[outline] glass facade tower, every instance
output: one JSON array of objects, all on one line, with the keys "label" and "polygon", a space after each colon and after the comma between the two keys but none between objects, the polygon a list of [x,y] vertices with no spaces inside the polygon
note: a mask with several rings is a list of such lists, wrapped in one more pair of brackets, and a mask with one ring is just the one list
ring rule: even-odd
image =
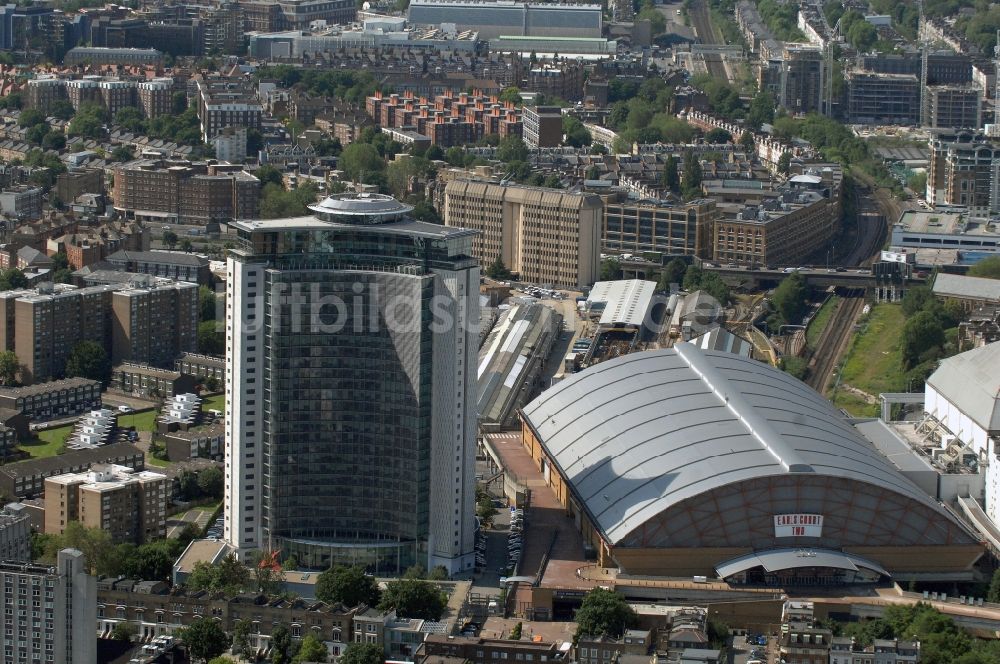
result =
[{"label": "glass facade tower", "polygon": [[324,568],[337,563],[358,564],[378,574],[394,574],[414,564],[447,567],[452,573],[472,567],[474,556],[475,369],[477,344],[479,268],[470,251],[474,232],[413,221],[406,216],[410,208],[385,195],[336,195],[311,208],[315,216],[291,219],[235,222],[239,246],[230,253],[227,310],[227,445],[225,537],[242,551],[267,547],[296,557],[303,567]]}]

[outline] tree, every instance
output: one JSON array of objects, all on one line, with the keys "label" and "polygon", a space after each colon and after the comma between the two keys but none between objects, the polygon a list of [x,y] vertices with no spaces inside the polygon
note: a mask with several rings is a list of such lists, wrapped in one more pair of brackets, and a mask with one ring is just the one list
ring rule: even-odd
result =
[{"label": "tree", "polygon": [[338,664],[383,664],[385,660],[383,649],[380,645],[371,643],[349,643],[343,653],[338,659]]},{"label": "tree", "polygon": [[774,98],[767,90],[760,90],[751,101],[747,114],[747,123],[750,128],[755,131],[759,130],[763,124],[771,124],[774,120],[774,112],[776,105]]},{"label": "tree", "polygon": [[271,664],[287,664],[290,660],[289,651],[292,646],[291,633],[284,624],[280,624],[272,630],[270,639],[271,655]]},{"label": "tree", "polygon": [[506,280],[511,278],[511,273],[500,256],[499,256],[486,268],[486,276],[495,280]]},{"label": "tree", "polygon": [[230,639],[215,620],[208,618],[200,618],[181,631],[181,638],[192,657],[199,659],[205,662],[222,654],[230,646]]},{"label": "tree", "polygon": [[705,135],[704,141],[709,144],[723,144],[732,142],[733,138],[729,132],[720,128],[714,128]]},{"label": "tree", "polygon": [[443,223],[440,215],[431,202],[425,199],[421,199],[414,204],[411,215],[414,219],[440,225]]},{"label": "tree", "polygon": [[511,640],[521,640],[523,626],[521,622],[517,622],[511,630],[508,638]]},{"label": "tree", "polygon": [[177,235],[174,231],[170,230],[165,230],[162,235],[162,241],[168,248],[172,250],[177,244],[179,239]]},{"label": "tree", "polygon": [[199,321],[216,320],[216,307],[218,300],[215,292],[207,286],[201,285],[199,288]]},{"label": "tree", "polygon": [[122,622],[116,624],[111,634],[111,639],[117,641],[126,642],[130,642],[136,631],[135,627],[130,623],[126,622]]},{"label": "tree", "polygon": [[700,196],[701,192],[702,170],[700,162],[690,150],[685,154],[684,161],[684,173],[682,183],[682,189],[684,197],[689,200]]},{"label": "tree", "polygon": [[660,290],[668,291],[671,283],[681,284],[688,267],[687,263],[681,258],[678,257],[671,260],[665,267],[659,281],[659,286]]},{"label": "tree", "polygon": [[636,625],[636,615],[623,596],[615,592],[599,588],[595,588],[587,593],[583,600],[580,608],[576,613],[575,619],[578,625],[575,637],[577,641],[581,636],[607,636],[613,638],[618,638],[628,629]]},{"label": "tree", "polygon": [[806,312],[809,289],[804,277],[796,271],[784,279],[775,290],[772,296],[771,301],[782,320],[782,324],[798,324]]},{"label": "tree", "polygon": [[67,377],[81,377],[99,381],[106,384],[110,378],[111,367],[109,358],[103,346],[93,341],[88,340],[77,343],[70,353],[66,363],[65,373]]},{"label": "tree", "polygon": [[66,138],[62,133],[54,131],[49,131],[42,139],[41,144],[44,149],[59,151],[66,147]]},{"label": "tree", "polygon": [[785,356],[781,362],[781,368],[792,376],[801,380],[805,379],[808,369],[808,364],[805,359],[795,356]]},{"label": "tree", "polygon": [[939,352],[945,341],[944,330],[941,320],[933,313],[929,311],[922,311],[909,318],[903,328],[901,345],[903,365],[904,369],[909,369],[930,358],[927,353]]},{"label": "tree", "polygon": [[493,504],[492,498],[484,491],[477,490],[476,494],[476,514],[484,523],[488,524],[492,523],[492,519],[496,516],[497,511]]},{"label": "tree", "polygon": [[389,582],[378,606],[382,610],[395,609],[398,616],[402,618],[413,618],[429,620],[439,620],[447,605],[447,595],[434,584],[426,581],[402,579]]},{"label": "tree", "polygon": [[447,580],[449,576],[448,570],[442,565],[438,565],[433,568],[428,574],[427,579],[433,581],[440,581]]},{"label": "tree", "polygon": [[75,110],[69,101],[62,100],[58,100],[51,105],[49,115],[56,118],[66,121],[70,120],[75,115]]},{"label": "tree", "polygon": [[15,352],[11,350],[0,352],[0,382],[5,386],[11,386],[15,384],[17,380],[17,376],[20,371],[20,364]]},{"label": "tree", "polygon": [[18,118],[18,125],[23,128],[28,128],[43,124],[47,124],[45,114],[39,110],[35,109],[26,109],[21,112]]},{"label": "tree", "polygon": [[189,253],[193,250],[193,245],[190,239],[186,238],[182,238],[179,243],[179,249],[184,252]]},{"label": "tree", "polygon": [[8,268],[0,272],[0,290],[7,290],[24,288],[28,286],[28,281],[23,272],[16,268]]},{"label": "tree", "polygon": [[292,660],[293,664],[305,662],[326,662],[329,654],[325,645],[316,637],[314,633],[310,633],[303,639],[299,651]]},{"label": "tree", "polygon": [[527,161],[529,155],[529,151],[523,140],[518,136],[508,136],[501,140],[496,153],[497,159],[506,163]]},{"label": "tree", "polygon": [[902,300],[902,309],[905,316],[909,318],[923,310],[930,308],[935,301],[935,297],[931,288],[925,285],[919,285],[908,289]]},{"label": "tree", "polygon": [[351,180],[365,182],[374,174],[381,173],[385,168],[385,162],[375,146],[365,143],[356,142],[347,146],[342,153],[339,162],[339,166]]},{"label": "tree", "polygon": [[864,52],[868,52],[878,39],[878,33],[875,26],[865,20],[855,22],[846,33],[847,41],[859,51]]},{"label": "tree", "polygon": [[217,321],[211,320],[199,323],[197,331],[197,346],[200,352],[211,355],[218,356],[224,354],[225,342],[223,334],[221,330],[217,329]]},{"label": "tree", "polygon": [[970,276],[993,279],[1000,279],[1000,257],[994,256],[980,260],[969,268],[968,275]]},{"label": "tree", "polygon": [[283,181],[282,174],[276,167],[266,164],[254,171],[254,175],[260,180],[262,187],[270,183],[283,187]]},{"label": "tree", "polygon": [[781,154],[779,158],[777,166],[778,172],[786,176],[788,176],[790,172],[791,157],[791,153],[786,151]]},{"label": "tree", "polygon": [[601,267],[600,279],[603,281],[608,281],[620,279],[622,274],[621,263],[617,258],[612,257],[602,260]]},{"label": "tree", "polygon": [[70,123],[69,129],[70,135],[94,139],[99,139],[105,134],[104,124],[108,121],[107,113],[103,107],[94,103],[83,103],[79,108]]},{"label": "tree", "polygon": [[248,587],[250,579],[250,570],[234,554],[230,554],[214,565],[202,561],[195,564],[187,580],[186,585],[193,590],[221,591],[230,594],[237,593]]},{"label": "tree", "polygon": [[427,160],[432,161],[436,161],[443,160],[445,155],[444,151],[440,146],[436,145],[431,145],[427,150],[424,156]]},{"label": "tree", "polygon": [[755,143],[753,133],[749,131],[744,131],[739,140],[740,147],[747,153],[752,153],[755,149]]},{"label": "tree", "polygon": [[663,180],[663,184],[664,188],[676,194],[680,192],[680,181],[677,160],[672,153],[666,159]]},{"label": "tree", "polygon": [[349,607],[361,605],[376,606],[380,598],[380,593],[376,579],[365,574],[363,568],[355,566],[349,567],[337,565],[321,573],[317,580],[315,593],[318,600],[330,603],[341,603]]},{"label": "tree", "polygon": [[224,485],[224,477],[221,469],[215,466],[211,466],[200,471],[197,477],[197,485],[202,495],[214,498],[221,498],[223,493]]},{"label": "tree", "polygon": [[666,19],[662,12],[657,9],[651,0],[643,0],[642,8],[637,15],[637,19],[649,21],[652,36],[657,36],[663,34],[666,29]]},{"label": "tree", "polygon": [[994,571],[991,581],[987,597],[987,601],[995,603],[1000,602],[1000,568]]},{"label": "tree", "polygon": [[131,146],[123,145],[118,145],[112,151],[109,157],[109,161],[120,162],[126,162],[132,160],[134,157],[134,153]]},{"label": "tree", "polygon": [[519,106],[524,102],[520,94],[519,88],[511,86],[504,89],[499,96],[499,101],[506,103],[511,103]]}]

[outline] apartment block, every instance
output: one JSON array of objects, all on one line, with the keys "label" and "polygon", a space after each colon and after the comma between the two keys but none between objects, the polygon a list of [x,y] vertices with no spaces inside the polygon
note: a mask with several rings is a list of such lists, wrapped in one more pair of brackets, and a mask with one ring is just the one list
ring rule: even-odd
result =
[{"label": "apartment block", "polygon": [[210,79],[197,81],[197,109],[202,131],[202,137],[205,142],[210,142],[226,127],[242,127],[248,129],[260,129],[263,107],[251,90],[247,89],[243,81],[238,79]]},{"label": "apartment block", "polygon": [[197,345],[198,303],[198,285],[190,282],[176,281],[153,282],[151,278],[149,286],[137,286],[114,292],[111,303],[112,322],[111,331],[111,361],[115,364],[125,361],[141,362],[155,366],[172,366],[176,358],[183,352],[195,349]]},{"label": "apartment block", "polygon": [[27,82],[24,102],[25,108],[38,110],[48,115],[56,102],[67,100],[65,82],[61,79],[50,76],[31,79]]},{"label": "apartment block", "polygon": [[21,387],[8,387],[0,388],[0,408],[19,411],[32,420],[37,422],[78,415],[101,407],[101,385],[99,381],[78,377],[74,377]]},{"label": "apartment block", "polygon": [[26,185],[18,185],[0,192],[0,211],[5,215],[21,221],[38,219],[42,215],[43,193],[42,188]]},{"label": "apartment block", "polygon": [[602,251],[606,253],[633,253],[656,252],[668,255],[690,255],[706,258],[711,256],[714,223],[717,217],[716,202],[711,199],[702,199],[683,204],[667,204],[657,201],[631,199],[622,195],[614,195],[607,198],[604,206],[602,240]]},{"label": "apartment block", "polygon": [[194,353],[184,353],[175,363],[175,369],[180,373],[196,377],[203,380],[212,377],[220,381],[224,381],[226,363],[225,358]]},{"label": "apartment block", "polygon": [[171,279],[203,285],[208,285],[212,278],[208,259],[201,255],[162,251],[136,251],[124,250],[112,254],[106,259],[109,264],[121,271]]},{"label": "apartment block", "polygon": [[154,49],[127,48],[84,47],[79,46],[71,49],[65,54],[64,64],[71,66],[87,63],[97,66],[102,65],[142,66],[153,66],[159,68],[163,65],[164,54]]},{"label": "apartment block", "polygon": [[137,283],[138,275],[134,281],[80,288],[63,285],[44,284],[33,290],[6,291],[0,297],[0,350],[14,350],[21,364],[21,382],[28,385],[54,379],[64,375],[67,360],[74,347],[82,341],[92,341],[102,346],[109,357],[170,366],[181,352],[197,350],[197,284],[144,276],[144,283]]},{"label": "apartment block", "polygon": [[406,129],[429,138],[431,143],[445,148],[474,142],[486,134],[495,134],[501,137],[522,135],[523,129],[520,110],[510,103],[502,102],[494,95],[489,96],[478,93],[456,93],[450,90],[433,98],[433,102],[426,97],[416,97],[410,92],[385,96],[378,91],[366,100],[366,112],[382,128]]},{"label": "apartment block", "polygon": [[19,499],[40,496],[44,491],[45,478],[68,473],[76,473],[84,471],[96,464],[112,464],[126,466],[137,471],[144,470],[144,454],[140,449],[129,443],[112,443],[101,447],[68,451],[63,454],[52,457],[25,460],[0,466],[0,491]]},{"label": "apartment block", "polygon": [[563,116],[560,108],[551,106],[532,106],[524,108],[522,113],[523,125],[523,137],[526,144],[530,147],[554,147],[559,145],[562,141],[563,132],[562,127]]},{"label": "apartment block", "polygon": [[166,222],[203,225],[223,223],[237,219],[256,217],[258,211],[260,182],[255,176],[241,170],[234,171],[222,165],[163,160],[138,160],[117,166],[114,171],[113,206],[126,217],[153,222]]},{"label": "apartment block", "polygon": [[45,480],[45,533],[50,534],[62,534],[70,521],[78,521],[85,526],[105,530],[115,542],[132,542],[138,544],[165,536],[165,515],[170,481],[166,475],[149,471],[134,471],[131,467],[108,464],[94,464],[86,472],[72,473],[50,477]]},{"label": "apartment block", "polygon": [[51,662],[61,664],[88,664],[97,661],[96,602],[96,580],[87,574],[84,554],[77,549],[64,549],[58,553],[56,566],[47,566],[18,562],[0,562],[0,579],[5,589],[4,603],[8,610],[3,617],[4,628],[0,634],[0,650],[3,664],[35,664],[39,662]]},{"label": "apartment block", "polygon": [[794,115],[820,111],[825,77],[825,73],[822,50],[816,46],[796,44],[785,44],[781,54],[778,103]]},{"label": "apartment block", "polygon": [[820,169],[819,174],[807,173],[793,176],[785,187],[779,188],[779,196],[754,205],[738,206],[735,211],[726,206],[715,223],[713,250],[713,260],[749,266],[796,265],[828,246],[837,231],[841,214],[841,171],[831,164]]},{"label": "apartment block", "polygon": [[173,370],[149,366],[144,364],[125,362],[113,367],[110,389],[121,393],[144,397],[152,396],[167,397],[195,391],[198,381],[195,377]]},{"label": "apartment block", "polygon": [[174,89],[174,81],[170,78],[158,78],[148,81],[140,82],[136,84],[139,106],[144,116],[151,119],[164,115],[172,114],[172,101]]},{"label": "apartment block", "polygon": [[900,125],[917,125],[920,120],[920,82],[917,75],[906,73],[882,73],[866,70],[850,69],[844,75],[847,94],[847,115],[850,122],[859,124]]},{"label": "apartment block", "polygon": [[23,506],[17,503],[11,503],[0,509],[0,560],[9,562],[14,561],[31,562],[31,519]]},{"label": "apartment block", "polygon": [[1000,147],[990,142],[986,137],[970,132],[947,132],[938,135],[930,141],[930,162],[927,170],[928,176],[926,196],[927,202],[934,206],[950,205],[966,207],[970,213],[978,215],[989,214],[991,207],[991,192],[996,181],[994,163],[1000,156]]},{"label": "apartment block", "polygon": [[957,130],[961,129],[978,130],[982,125],[982,92],[978,87],[970,86],[928,86],[924,91],[923,101],[924,105],[923,124],[928,127],[949,130]]},{"label": "apartment block", "polygon": [[171,462],[184,461],[196,458],[208,458],[222,461],[225,449],[224,428],[220,423],[195,427],[185,430],[179,430],[168,433],[162,435],[167,452],[167,457]]},{"label": "apartment block", "polygon": [[480,231],[473,239],[473,253],[486,267],[498,258],[523,281],[564,287],[579,288],[593,284],[598,278],[603,210],[602,200],[597,196],[544,188],[454,179],[445,188],[444,225]]}]

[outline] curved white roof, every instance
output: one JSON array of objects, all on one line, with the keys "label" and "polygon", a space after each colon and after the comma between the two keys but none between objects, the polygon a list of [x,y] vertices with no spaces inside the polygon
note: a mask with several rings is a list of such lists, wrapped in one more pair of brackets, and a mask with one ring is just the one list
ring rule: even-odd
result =
[{"label": "curved white roof", "polygon": [[942,360],[937,370],[925,382],[987,432],[1000,431],[1000,342],[995,342]]},{"label": "curved white roof", "polygon": [[903,476],[820,395],[785,372],[731,353],[704,350],[683,342],[672,349],[635,353],[598,364],[555,385],[523,409],[524,418],[607,537],[617,543],[639,526],[677,503],[725,485],[761,477],[809,473],[848,478],[888,489],[938,509],[935,503]]}]

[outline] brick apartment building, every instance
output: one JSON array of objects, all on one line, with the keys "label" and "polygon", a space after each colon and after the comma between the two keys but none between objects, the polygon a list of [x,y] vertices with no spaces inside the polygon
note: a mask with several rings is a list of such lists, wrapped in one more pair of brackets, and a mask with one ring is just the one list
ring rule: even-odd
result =
[{"label": "brick apartment building", "polygon": [[101,386],[99,381],[78,377],[73,377],[29,386],[0,388],[0,408],[19,411],[35,422],[74,416],[102,407]]},{"label": "brick apartment building", "polygon": [[148,277],[146,285],[123,283],[80,288],[49,284],[36,289],[0,292],[0,351],[14,350],[22,367],[21,381],[28,385],[63,376],[67,359],[75,346],[82,341],[93,341],[105,348],[109,358],[170,366],[182,352],[197,350],[197,284]]},{"label": "brick apartment building", "polygon": [[113,464],[128,467],[140,472],[145,469],[144,452],[130,443],[112,443],[107,445],[90,449],[70,450],[60,455],[44,458],[32,459],[0,466],[0,491],[17,499],[35,497],[43,493],[45,479],[54,476],[85,471],[95,464]]},{"label": "brick apartment building", "polygon": [[406,129],[429,138],[431,143],[443,148],[471,143],[488,134],[495,134],[502,137],[522,135],[521,111],[510,103],[500,102],[496,96],[486,96],[476,92],[472,94],[450,92],[436,96],[432,102],[425,97],[416,98],[410,93],[385,96],[380,92],[366,99],[366,112],[380,127]]},{"label": "brick apartment building", "polygon": [[105,530],[115,542],[132,542],[137,544],[165,537],[165,515],[170,480],[164,474],[147,471],[135,471],[129,467],[110,464],[94,464],[87,471],[53,476],[45,479],[45,534],[62,534],[70,521],[78,521],[85,526]]},{"label": "brick apartment building", "polygon": [[219,78],[196,81],[197,97],[197,111],[201,126],[202,137],[205,142],[210,142],[226,127],[243,127],[247,129],[260,129],[263,112],[263,106],[241,80]]},{"label": "brick apartment building", "polygon": [[256,177],[241,170],[234,171],[222,165],[163,160],[138,160],[117,166],[114,171],[113,204],[116,210],[128,217],[140,220],[204,225],[222,223],[243,218],[255,218],[258,213],[260,182]]}]

